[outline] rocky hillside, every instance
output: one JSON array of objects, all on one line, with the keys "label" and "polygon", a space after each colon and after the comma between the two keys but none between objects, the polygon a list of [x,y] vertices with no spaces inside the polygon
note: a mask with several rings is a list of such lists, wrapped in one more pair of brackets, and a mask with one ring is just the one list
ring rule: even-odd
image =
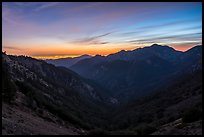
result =
[{"label": "rocky hillside", "polygon": [[[23,101],[25,106],[33,111],[34,114],[39,111],[44,111],[50,113],[54,116],[56,116],[63,120],[73,124],[76,126],[86,129],[89,129],[96,126],[100,124],[102,120],[103,114],[107,105],[111,103],[112,99],[107,96],[102,96],[99,91],[101,90],[89,81],[87,82],[75,73],[65,68],[61,67],[56,67],[43,61],[40,61],[29,57],[21,56],[12,56],[4,54],[1,56],[3,57],[2,61],[3,69],[2,84],[3,88],[2,95],[4,102],[8,102],[12,104],[16,103],[15,97],[19,94],[25,97]],[[20,105],[18,109],[25,107]],[[11,109],[17,109],[16,107]]]},{"label": "rocky hillside", "polygon": [[55,115],[54,115],[45,109],[40,108],[36,108],[36,110],[35,111],[27,106],[26,100],[27,100],[26,96],[20,92],[17,92],[16,95],[14,102],[15,102],[13,105],[4,103],[2,105],[2,135],[54,135],[73,135],[84,134],[84,131],[78,127],[68,122],[64,122],[61,118]]}]

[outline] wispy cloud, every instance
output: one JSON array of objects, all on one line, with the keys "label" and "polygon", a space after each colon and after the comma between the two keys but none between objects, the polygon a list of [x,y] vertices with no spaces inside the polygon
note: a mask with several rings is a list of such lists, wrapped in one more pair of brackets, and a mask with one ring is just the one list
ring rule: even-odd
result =
[{"label": "wispy cloud", "polygon": [[22,50],[22,48],[20,48],[9,46],[3,46],[4,49],[8,49],[17,50]]},{"label": "wispy cloud", "polygon": [[7,22],[8,23],[14,24],[18,24],[17,21],[16,22],[14,17],[16,16],[12,16],[13,14],[12,10],[9,9],[11,8],[8,8],[5,4],[2,8],[2,17],[3,21]]},{"label": "wispy cloud", "polygon": [[51,2],[47,3],[44,3],[40,5],[40,6],[33,10],[37,12],[48,8],[53,7],[61,3],[62,2]]},{"label": "wispy cloud", "polygon": [[191,33],[189,34],[181,34],[183,35],[179,34],[181,35],[177,34],[179,35],[164,36],[150,38],[142,39],[141,39],[126,41],[131,43],[144,42],[151,42],[158,41],[169,40],[173,41],[177,40],[175,41],[182,40],[188,40],[192,39],[192,40],[197,38],[201,38],[202,37],[202,33]]},{"label": "wispy cloud", "polygon": [[103,41],[99,39],[108,35],[112,34],[112,32],[107,32],[109,33],[106,33],[99,35],[86,38],[80,39],[73,41],[73,43],[87,44],[91,44],[89,45],[94,44],[106,44],[110,42]]},{"label": "wispy cloud", "polygon": [[82,4],[84,5],[74,7],[67,10],[64,12],[67,14],[80,11],[88,8],[91,8],[99,6],[105,4],[104,2],[89,2],[91,3]]},{"label": "wispy cloud", "polygon": [[[196,29],[200,28],[201,30],[201,26],[200,25],[195,27],[187,26],[184,25],[183,24],[196,22],[199,20],[197,19],[192,19],[190,20],[182,20],[170,22],[161,24],[149,25],[141,27],[135,28],[135,31],[123,32],[117,34],[119,35],[123,35],[127,36],[125,35],[129,36],[128,35],[132,36],[134,34],[144,34],[146,32],[151,32],[153,30],[161,29],[163,28],[172,27],[176,25],[176,26],[178,25],[183,25],[183,26],[181,28],[177,28],[177,31],[185,30],[190,29]],[[175,31],[174,29],[173,31]]]}]

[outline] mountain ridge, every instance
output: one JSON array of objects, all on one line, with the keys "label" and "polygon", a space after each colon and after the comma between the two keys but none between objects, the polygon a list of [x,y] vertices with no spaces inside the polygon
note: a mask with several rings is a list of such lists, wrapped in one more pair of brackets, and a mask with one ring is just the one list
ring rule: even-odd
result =
[{"label": "mountain ridge", "polygon": [[68,68],[79,61],[85,59],[93,57],[92,56],[85,54],[83,55],[82,55],[78,57],[69,57],[65,58],[53,59],[47,59],[45,60],[47,63],[52,64],[56,66],[63,66]]},{"label": "mountain ridge", "polygon": [[[96,56],[88,59],[82,60],[70,67],[70,69],[76,72],[83,77],[91,79],[97,82],[101,85],[110,90],[112,90],[112,93],[118,94],[123,92],[127,94],[129,92],[124,92],[128,89],[130,93],[131,92],[140,93],[138,92],[145,93],[141,87],[147,88],[149,86],[145,86],[145,81],[150,80],[154,83],[163,79],[168,80],[165,78],[172,79],[176,76],[178,76],[185,72],[190,71],[194,68],[195,69],[201,68],[202,60],[202,46],[196,46],[192,48],[185,52],[176,51],[176,50],[170,47],[166,46],[162,46],[157,44],[153,44],[152,46],[147,47],[138,49],[131,51],[125,51],[119,52],[115,54],[111,54],[107,56]],[[134,88],[130,88],[130,85],[134,85]],[[124,94],[119,96],[124,97]],[[156,84],[155,87],[157,86],[160,84]],[[142,85],[137,84],[141,83]],[[195,54],[199,54],[195,56]],[[140,82],[144,81],[144,83]]]}]

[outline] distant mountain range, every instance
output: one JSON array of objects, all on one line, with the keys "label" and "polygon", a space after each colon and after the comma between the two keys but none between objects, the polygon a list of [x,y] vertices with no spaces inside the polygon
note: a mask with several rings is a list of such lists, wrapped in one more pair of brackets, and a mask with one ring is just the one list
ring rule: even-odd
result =
[{"label": "distant mountain range", "polygon": [[152,91],[169,82],[183,74],[193,71],[202,67],[202,46],[196,46],[189,50],[184,52],[177,51],[170,47],[154,44],[152,46],[136,49],[132,51],[121,51],[117,53],[106,56],[97,56],[90,58],[82,60],[70,67],[70,69],[76,72],[83,77],[91,79],[98,83],[109,90],[114,96],[120,100],[128,100],[129,97],[133,97],[145,94],[148,92]]},{"label": "distant mountain range", "polygon": [[79,61],[85,59],[93,57],[89,55],[83,55],[81,56],[72,58],[70,57],[66,58],[54,59],[46,59],[45,61],[48,63],[52,64],[56,66],[63,66],[68,68],[73,65]]},{"label": "distant mountain range", "polygon": [[171,81],[172,81],[181,75],[197,69],[200,69],[202,64],[202,46],[196,46],[192,48],[185,52],[177,51],[171,47],[164,45],[154,44],[148,47],[140,48],[130,51],[120,50],[122,51],[106,56],[97,55],[93,57],[88,55],[83,55],[79,57],[73,58],[69,58],[50,60],[46,60],[47,63],[55,64],[53,65],[58,66],[63,66],[68,68],[74,71],[85,78],[91,79],[106,89],[111,95],[120,100],[128,100],[129,97],[139,96],[151,91],[156,90],[159,86]]},{"label": "distant mountain range", "polygon": [[136,60],[143,60],[152,56],[157,56],[163,59],[165,59],[171,61],[176,59],[180,54],[181,56],[181,52],[177,51],[170,47],[166,46],[162,46],[157,44],[153,44],[153,45],[148,47],[140,48],[130,51],[125,51],[123,50],[117,53],[113,54],[107,56],[107,60],[118,60],[118,59],[127,61]]}]

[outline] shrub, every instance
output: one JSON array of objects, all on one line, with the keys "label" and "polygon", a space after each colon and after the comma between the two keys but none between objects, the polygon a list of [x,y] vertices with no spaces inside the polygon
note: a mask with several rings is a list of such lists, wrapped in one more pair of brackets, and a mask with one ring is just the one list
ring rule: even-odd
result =
[{"label": "shrub", "polygon": [[31,96],[33,96],[31,95],[35,92],[34,91],[29,83],[17,81],[14,83],[16,83],[20,91],[21,92],[30,97]]},{"label": "shrub", "polygon": [[147,124],[143,125],[142,125],[136,129],[137,134],[140,135],[147,135],[151,133],[152,133],[157,130],[156,128],[151,125],[145,125]]},{"label": "shrub", "polygon": [[138,134],[134,131],[128,130],[122,130],[118,131],[115,131],[111,132],[111,135],[136,135]]},{"label": "shrub", "polygon": [[2,97],[3,101],[5,101],[9,103],[13,100],[16,92],[16,86],[14,82],[12,81],[8,71],[8,68],[6,64],[3,64],[2,71]]},{"label": "shrub", "polygon": [[102,129],[95,129],[90,131],[89,130],[88,135],[108,135],[110,134],[106,131]]},{"label": "shrub", "polygon": [[188,123],[196,121],[202,118],[202,111],[200,109],[196,108],[192,108],[190,109],[185,112],[184,113],[182,117],[182,121],[185,123]]},{"label": "shrub", "polygon": [[10,80],[6,80],[6,82],[2,82],[2,87],[3,91],[2,92],[2,96],[3,100],[10,103],[14,98],[16,91],[16,85]]},{"label": "shrub", "polygon": [[175,116],[171,116],[169,117],[168,117],[166,122],[168,123],[172,122],[176,120]]}]

